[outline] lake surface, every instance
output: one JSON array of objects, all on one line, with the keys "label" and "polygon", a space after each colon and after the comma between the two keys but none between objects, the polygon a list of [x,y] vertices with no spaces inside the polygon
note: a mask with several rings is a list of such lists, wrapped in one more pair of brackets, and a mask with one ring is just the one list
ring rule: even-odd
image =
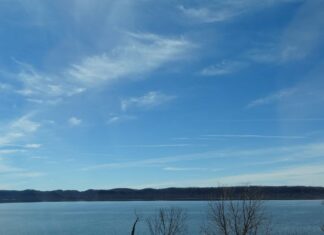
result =
[{"label": "lake surface", "polygon": [[[188,217],[189,230],[188,235],[194,235],[199,234],[200,228],[206,218],[207,202],[197,201],[192,202],[184,201],[179,202],[169,201],[156,201],[148,202],[61,202],[39,203],[24,203],[0,204],[0,235],[7,235],[100,235],[129,234],[135,217],[134,212],[145,218],[155,213],[158,208],[173,206],[180,207],[186,210]],[[321,205],[321,201],[316,200],[312,201],[305,200],[301,201],[266,201],[267,212],[271,215],[272,224],[274,228],[281,231],[276,234],[282,234],[288,231],[300,232],[297,234],[309,234],[313,235],[322,234],[319,229],[319,224],[324,222],[324,205]],[[138,225],[137,235],[147,235],[146,224],[144,218]]]}]

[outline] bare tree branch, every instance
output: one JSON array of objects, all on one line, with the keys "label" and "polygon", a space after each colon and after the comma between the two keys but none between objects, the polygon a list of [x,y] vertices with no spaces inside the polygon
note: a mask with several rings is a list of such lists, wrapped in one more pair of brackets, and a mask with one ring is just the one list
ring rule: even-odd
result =
[{"label": "bare tree branch", "polygon": [[187,217],[185,212],[180,208],[176,208],[172,207],[170,208],[163,208],[159,209],[158,213],[155,215],[147,219],[147,224],[151,235],[182,235],[186,234],[187,227],[186,224],[186,219]]},{"label": "bare tree branch", "polygon": [[209,203],[208,218],[208,223],[202,229],[203,234],[210,235],[256,235],[261,233],[264,234],[268,234],[270,230],[269,221],[265,213],[263,201],[259,193],[255,191],[252,187],[245,187],[243,193],[240,194],[239,200],[234,200],[234,193],[230,189],[224,188],[222,195],[219,199],[220,200]]},{"label": "bare tree branch", "polygon": [[[321,230],[324,234],[324,221],[320,227]],[[324,206],[324,200],[321,202],[322,206]]]},{"label": "bare tree branch", "polygon": [[139,217],[135,211],[136,220],[135,218],[135,220],[132,227],[131,235],[135,235],[136,227],[137,224],[139,220]]}]

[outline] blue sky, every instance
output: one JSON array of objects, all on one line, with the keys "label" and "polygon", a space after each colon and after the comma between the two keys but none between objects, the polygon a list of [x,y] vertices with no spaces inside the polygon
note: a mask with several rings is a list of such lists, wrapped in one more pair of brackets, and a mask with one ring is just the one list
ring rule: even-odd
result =
[{"label": "blue sky", "polygon": [[320,0],[229,0],[225,1],[117,0],[25,1],[12,0],[0,2],[0,189],[75,189],[129,187],[136,188],[235,185],[247,184],[270,185],[309,185],[324,186],[324,16],[324,2]]}]

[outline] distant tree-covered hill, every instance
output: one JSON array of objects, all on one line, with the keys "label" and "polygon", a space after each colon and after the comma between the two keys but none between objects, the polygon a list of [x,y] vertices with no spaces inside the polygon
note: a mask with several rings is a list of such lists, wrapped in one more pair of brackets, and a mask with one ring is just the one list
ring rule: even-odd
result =
[{"label": "distant tree-covered hill", "polygon": [[[175,188],[155,189],[149,188],[137,190],[135,189],[122,188],[106,190],[88,190],[84,191],[68,190],[41,191],[33,190],[14,191],[10,190],[0,190],[0,203],[13,202],[43,202],[66,201],[106,201],[141,200],[215,200],[219,199],[223,191],[224,187],[215,187],[205,188],[194,187],[190,188]],[[263,199],[279,200],[300,199],[324,199],[324,187],[286,186],[247,186],[260,193]],[[246,187],[228,187],[225,189],[230,189],[232,194],[238,199],[240,194],[243,192]]]}]

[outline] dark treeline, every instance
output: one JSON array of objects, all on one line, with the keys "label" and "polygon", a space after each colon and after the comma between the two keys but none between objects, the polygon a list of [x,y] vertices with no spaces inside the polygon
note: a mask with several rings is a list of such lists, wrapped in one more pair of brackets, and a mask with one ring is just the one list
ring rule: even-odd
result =
[{"label": "dark treeline", "polygon": [[[66,201],[112,201],[135,200],[215,200],[219,199],[225,187],[193,188],[176,188],[154,189],[149,188],[140,190],[123,188],[106,190],[88,190],[84,191],[68,190],[41,191],[33,190],[16,191],[10,190],[0,190],[0,203],[9,202],[43,202]],[[317,199],[324,199],[324,187],[287,186],[247,186],[250,188],[259,192],[265,200],[284,200]],[[226,187],[232,191],[233,199],[239,199],[239,195],[248,187]]]}]

